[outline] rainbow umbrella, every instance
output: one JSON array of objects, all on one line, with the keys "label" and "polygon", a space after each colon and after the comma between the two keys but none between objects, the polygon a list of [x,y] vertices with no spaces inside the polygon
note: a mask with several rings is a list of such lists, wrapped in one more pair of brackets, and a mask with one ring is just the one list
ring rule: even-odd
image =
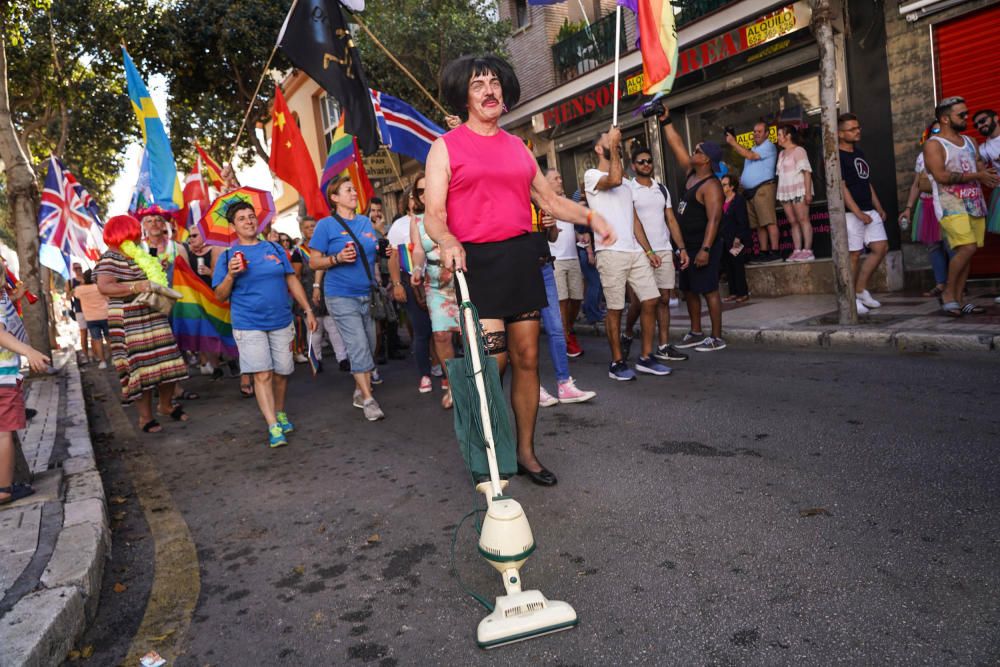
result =
[{"label": "rainbow umbrella", "polygon": [[199,229],[206,244],[227,247],[231,245],[234,234],[226,217],[226,212],[230,205],[238,201],[248,202],[253,206],[259,223],[258,232],[262,232],[270,223],[276,212],[272,194],[268,191],[244,186],[220,196],[215,199],[198,222]]}]

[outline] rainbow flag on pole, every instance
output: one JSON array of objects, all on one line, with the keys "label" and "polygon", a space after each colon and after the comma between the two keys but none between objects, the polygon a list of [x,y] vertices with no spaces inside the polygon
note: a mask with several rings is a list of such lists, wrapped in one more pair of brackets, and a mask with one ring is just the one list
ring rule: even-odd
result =
[{"label": "rainbow flag on pole", "polygon": [[640,48],[643,62],[643,93],[648,95],[669,93],[672,88],[677,72],[679,52],[674,10],[669,0],[617,0],[619,4],[635,11],[637,6]]},{"label": "rainbow flag on pole", "polygon": [[172,324],[177,343],[182,349],[196,352],[215,353],[223,354],[231,358],[238,358],[238,353],[232,331],[230,306],[218,300],[213,291],[194,271],[182,257],[178,256],[175,261],[173,275],[173,289],[182,294],[172,310]]}]

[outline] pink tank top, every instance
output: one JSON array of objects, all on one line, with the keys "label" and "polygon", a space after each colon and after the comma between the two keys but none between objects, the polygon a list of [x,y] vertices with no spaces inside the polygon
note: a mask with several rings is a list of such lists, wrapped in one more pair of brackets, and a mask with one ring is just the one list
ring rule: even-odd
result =
[{"label": "pink tank top", "polygon": [[502,130],[492,136],[480,136],[463,125],[443,135],[448,150],[451,173],[447,203],[447,223],[450,230],[460,242],[480,243],[502,241],[531,231],[530,186],[538,167],[520,139]]}]

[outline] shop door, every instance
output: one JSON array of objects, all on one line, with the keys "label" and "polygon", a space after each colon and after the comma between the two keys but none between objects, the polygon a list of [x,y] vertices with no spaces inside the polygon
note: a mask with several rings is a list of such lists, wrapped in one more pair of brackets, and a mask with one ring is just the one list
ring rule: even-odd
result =
[{"label": "shop door", "polygon": [[[1000,76],[998,72],[997,55],[1000,51],[1000,6],[993,6],[935,26],[934,33],[940,92],[939,99],[955,95],[965,97],[970,113],[968,135],[980,142],[982,138],[971,124],[972,115],[978,110],[986,108],[1000,111]],[[987,233],[986,246],[974,256],[971,269],[972,276],[984,277],[1000,275],[1000,235]]]}]

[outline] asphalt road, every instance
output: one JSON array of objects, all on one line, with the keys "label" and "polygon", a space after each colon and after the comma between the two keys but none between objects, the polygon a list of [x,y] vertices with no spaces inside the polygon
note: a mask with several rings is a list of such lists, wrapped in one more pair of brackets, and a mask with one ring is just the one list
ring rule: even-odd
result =
[{"label": "asphalt road", "polygon": [[[142,639],[152,649],[175,646],[178,665],[432,665],[545,664],[559,665],[996,664],[1000,661],[1000,364],[986,357],[849,353],[732,348],[676,364],[674,376],[620,384],[607,379],[604,341],[587,339],[585,356],[571,364],[580,386],[600,391],[594,403],[542,409],[537,448],[540,459],[560,477],[550,490],[518,478],[510,489],[528,514],[539,547],[522,571],[525,585],[576,607],[581,624],[573,630],[485,652],[475,647],[475,627],[486,612],[460,589],[449,568],[452,537],[457,523],[476,501],[458,453],[450,416],[439,407],[440,393],[419,395],[410,363],[392,362],[377,393],[388,418],[371,424],[351,405],[349,377],[333,370],[311,380],[301,367],[290,387],[289,413],[298,428],[287,448],[268,451],[262,421],[253,402],[237,398],[236,380],[190,382],[203,398],[189,403],[190,424],[168,424],[163,435],[132,438],[114,430],[99,413],[120,410],[96,369],[85,374],[93,402],[98,453],[112,505],[114,546],[97,619],[81,644],[94,647],[93,665],[122,662],[145,611],[171,603],[161,593],[172,585],[197,591],[194,616],[162,624],[164,636]],[[186,524],[198,555],[185,571],[155,572],[156,513],[176,510]],[[490,598],[502,592],[500,578],[476,553],[476,535],[468,521],[457,538],[456,561],[466,586]],[[136,499],[151,476],[135,472],[140,450],[170,494],[144,506]],[[551,369],[543,351],[544,378],[552,388]],[[158,575],[161,594],[149,596]]]}]

